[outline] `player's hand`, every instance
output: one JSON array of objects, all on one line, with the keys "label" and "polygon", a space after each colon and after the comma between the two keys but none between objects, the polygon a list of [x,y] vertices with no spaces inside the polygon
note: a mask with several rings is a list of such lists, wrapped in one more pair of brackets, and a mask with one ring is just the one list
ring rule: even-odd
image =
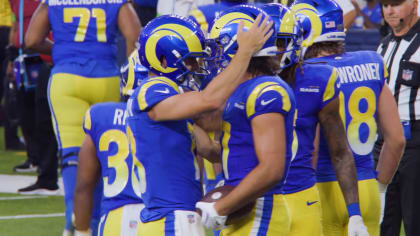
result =
[{"label": "player's hand", "polygon": [[262,21],[262,14],[259,14],[255,20],[252,26],[245,32],[243,30],[244,22],[240,21],[237,32],[237,42],[239,47],[238,52],[242,51],[247,52],[253,54],[260,50],[261,48],[272,34],[273,34],[273,30],[271,30],[272,24],[273,26],[273,21],[268,22],[269,17],[265,17]]},{"label": "player's hand", "polygon": [[348,229],[348,236],[369,236],[369,234],[365,225],[364,225],[362,217],[359,215],[354,215],[349,218]]},{"label": "player's hand", "polygon": [[196,208],[201,210],[201,219],[202,223],[206,228],[213,229],[218,230],[216,229],[221,229],[225,227],[225,223],[227,219],[227,216],[220,216],[216,211],[214,207],[215,202],[209,203],[200,201],[196,203]]}]

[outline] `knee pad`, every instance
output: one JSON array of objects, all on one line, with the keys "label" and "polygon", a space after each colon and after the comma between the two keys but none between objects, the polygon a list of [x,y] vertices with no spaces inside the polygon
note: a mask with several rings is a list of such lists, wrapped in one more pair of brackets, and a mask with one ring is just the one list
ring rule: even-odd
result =
[{"label": "knee pad", "polygon": [[65,148],[61,150],[59,150],[59,154],[61,162],[61,168],[63,169],[68,166],[77,166],[78,155],[80,150],[80,147],[71,147],[69,148]]}]

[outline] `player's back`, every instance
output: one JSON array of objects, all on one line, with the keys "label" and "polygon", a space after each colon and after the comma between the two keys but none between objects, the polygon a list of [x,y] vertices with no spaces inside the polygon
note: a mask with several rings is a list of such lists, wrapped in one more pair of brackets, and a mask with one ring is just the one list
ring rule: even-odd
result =
[{"label": "player's back", "polygon": [[[78,63],[82,64],[100,61],[101,67],[109,71],[107,76],[113,76],[118,74],[118,69],[115,64],[116,56],[116,39],[118,32],[118,13],[120,8],[127,0],[115,0],[111,1],[101,0],[94,0],[90,1],[84,0],[65,1],[61,0],[44,0],[48,7],[49,19],[53,35],[54,42],[52,54],[55,66],[67,62]],[[81,71],[77,73],[89,73]]]},{"label": "player's back", "polygon": [[295,102],[292,90],[285,82],[278,77],[272,76],[260,76],[242,83],[227,100],[223,116],[223,131],[221,139],[222,149],[222,164],[225,181],[225,185],[231,185],[235,186],[253,169],[258,165],[258,161],[255,150],[252,132],[251,121],[254,117],[262,114],[275,112],[283,114],[285,124],[286,146],[286,163],[282,180],[271,189],[267,194],[278,194],[283,183],[289,166],[292,154],[291,148],[293,137],[293,123],[295,108]]},{"label": "player's back", "polygon": [[[326,61],[328,64],[336,67],[339,74],[340,88],[340,115],[345,125],[348,142],[354,156],[359,180],[375,178],[375,172],[373,168],[373,164],[372,153],[377,131],[377,122],[376,124],[378,99],[387,76],[387,71],[380,55],[372,51],[359,51],[357,52],[348,52],[340,55],[311,59],[315,61]],[[326,142],[321,131],[321,134],[317,173],[318,181],[323,182],[336,180],[330,159]]]},{"label": "player's back", "polygon": [[90,135],[97,151],[97,155],[101,168],[101,177],[104,184],[104,188],[101,205],[102,214],[114,209],[118,208],[124,205],[142,203],[139,187],[139,182],[137,178],[132,172],[138,168],[133,163],[133,159],[129,151],[129,143],[126,134],[126,122],[127,114],[125,110],[127,104],[123,103],[107,102],[109,103],[100,103],[92,106],[86,114],[84,125],[85,132]]},{"label": "player's back", "polygon": [[334,67],[330,66],[325,63],[304,63],[302,66],[297,68],[293,90],[296,102],[296,118],[295,122],[292,160],[286,181],[282,188],[282,192],[287,194],[294,193],[312,187],[316,182],[315,171],[312,166],[312,153],[314,149],[314,142],[316,131],[316,127],[318,123],[318,113],[332,100],[338,96],[337,72]]},{"label": "player's back", "polygon": [[175,82],[165,77],[153,77],[141,82],[140,86],[136,89],[128,101],[127,108],[128,112],[127,125],[127,130],[131,133],[130,138],[131,151],[136,159],[145,167],[143,173],[145,181],[142,185],[142,197],[145,204],[145,208],[141,213],[141,218],[143,222],[147,222],[161,219],[174,210],[182,210],[195,211],[195,203],[201,199],[202,195],[202,190],[200,180],[200,174],[196,158],[193,153],[195,146],[191,136],[192,128],[188,120],[178,120],[157,122],[149,118],[148,111],[156,104],[163,100],[180,93],[179,89]]}]

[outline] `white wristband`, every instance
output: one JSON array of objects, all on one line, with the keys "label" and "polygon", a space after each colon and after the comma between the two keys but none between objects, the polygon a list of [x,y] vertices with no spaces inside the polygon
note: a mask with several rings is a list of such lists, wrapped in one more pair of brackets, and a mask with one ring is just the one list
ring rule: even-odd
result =
[{"label": "white wristband", "polygon": [[74,236],[91,236],[92,234],[90,229],[89,229],[85,231],[81,231],[75,230]]},{"label": "white wristband", "polygon": [[379,192],[381,193],[385,193],[387,189],[388,184],[387,186],[387,184],[383,184],[379,182],[378,181]]}]

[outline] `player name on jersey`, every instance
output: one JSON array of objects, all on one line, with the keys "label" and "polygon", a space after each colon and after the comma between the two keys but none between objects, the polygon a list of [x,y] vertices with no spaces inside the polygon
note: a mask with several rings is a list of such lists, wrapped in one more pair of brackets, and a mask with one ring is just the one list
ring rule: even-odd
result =
[{"label": "player name on jersey", "polygon": [[115,112],[113,121],[113,125],[124,125],[124,127],[126,123],[126,119],[128,115],[127,111],[120,109],[115,109]]},{"label": "player name on jersey", "polygon": [[380,80],[379,63],[368,63],[364,64],[360,64],[352,66],[337,67],[337,69],[339,73],[340,83],[344,83],[359,82],[369,80]]},{"label": "player name on jersey", "polygon": [[49,6],[62,6],[82,5],[94,5],[107,4],[105,3],[112,4],[120,4],[124,1],[122,0],[49,0],[48,3]]}]

